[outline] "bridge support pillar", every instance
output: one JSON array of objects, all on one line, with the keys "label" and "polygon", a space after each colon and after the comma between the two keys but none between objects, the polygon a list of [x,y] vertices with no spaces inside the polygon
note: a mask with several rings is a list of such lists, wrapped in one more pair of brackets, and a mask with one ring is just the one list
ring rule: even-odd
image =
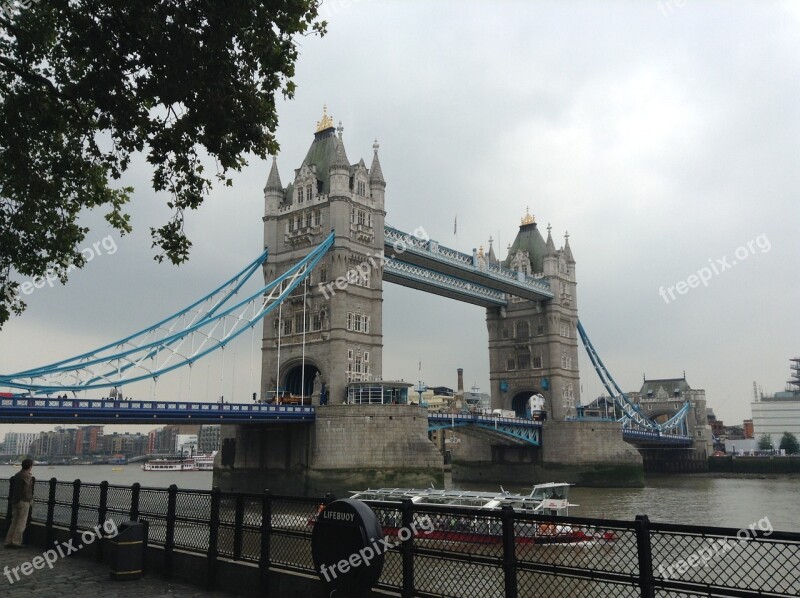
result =
[{"label": "bridge support pillar", "polygon": [[642,458],[636,448],[624,441],[620,424],[616,422],[547,421],[542,430],[542,447],[506,442],[487,432],[466,427],[447,430],[449,449],[452,455],[453,481],[460,484],[479,483],[526,486],[534,483],[567,482],[585,486],[608,487],[640,487],[644,485]]},{"label": "bridge support pillar", "polygon": [[613,487],[640,487],[644,485],[644,477],[642,457],[635,448],[623,440],[621,425],[617,422],[603,421],[546,421],[542,431],[543,440],[542,459],[537,478],[547,478],[547,481],[563,481],[586,486]]},{"label": "bridge support pillar", "polygon": [[705,443],[695,443],[691,448],[670,448],[658,447],[654,448],[640,447],[639,449],[643,456],[644,464],[644,471],[650,473],[702,473],[708,471],[708,458],[705,448]]},{"label": "bridge support pillar", "polygon": [[224,490],[258,492],[268,489],[277,494],[321,496],[329,492],[345,497],[347,491],[386,486],[428,487],[432,483],[441,489],[444,483],[444,465],[442,455],[427,437],[427,411],[423,408],[410,405],[326,405],[317,407],[315,421],[312,425],[292,424],[274,424],[223,427],[222,449],[218,454],[214,470],[214,484]]}]

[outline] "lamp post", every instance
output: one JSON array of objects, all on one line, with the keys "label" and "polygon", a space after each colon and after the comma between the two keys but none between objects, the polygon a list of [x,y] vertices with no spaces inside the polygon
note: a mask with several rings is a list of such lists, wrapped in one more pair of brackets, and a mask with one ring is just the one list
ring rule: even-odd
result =
[{"label": "lamp post", "polygon": [[428,388],[424,385],[423,381],[420,380],[416,389],[414,389],[418,392],[419,396],[419,405],[423,407],[422,394]]}]

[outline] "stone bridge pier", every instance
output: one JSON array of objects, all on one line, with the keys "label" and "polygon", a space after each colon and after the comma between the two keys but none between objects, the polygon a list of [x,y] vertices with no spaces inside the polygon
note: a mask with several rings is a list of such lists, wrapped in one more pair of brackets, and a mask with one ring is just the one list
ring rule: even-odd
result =
[{"label": "stone bridge pier", "polygon": [[222,426],[222,446],[215,463],[213,484],[224,490],[261,493],[266,488],[276,494],[318,496],[331,492],[340,497],[348,496],[347,492],[373,487],[428,487],[432,484],[442,489],[444,483],[444,464],[442,455],[427,437],[427,410],[413,405],[318,405],[314,424],[279,424]]},{"label": "stone bridge pier", "polygon": [[547,421],[542,430],[543,446],[539,447],[501,437],[488,431],[467,427],[442,430],[432,433],[434,441],[451,455],[453,484],[481,483],[524,486],[555,481],[572,483],[584,486],[611,487],[641,487],[644,483],[642,457],[634,447],[623,440],[620,424],[613,422]]}]

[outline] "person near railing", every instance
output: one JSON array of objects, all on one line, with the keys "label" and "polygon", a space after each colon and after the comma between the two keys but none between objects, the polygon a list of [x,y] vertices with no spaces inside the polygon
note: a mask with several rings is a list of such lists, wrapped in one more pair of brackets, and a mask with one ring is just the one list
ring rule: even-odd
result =
[{"label": "person near railing", "polygon": [[33,499],[33,482],[32,471],[33,460],[24,458],[21,470],[11,478],[10,493],[12,508],[12,514],[11,521],[5,541],[5,548],[22,548],[23,533],[27,524],[29,513]]}]

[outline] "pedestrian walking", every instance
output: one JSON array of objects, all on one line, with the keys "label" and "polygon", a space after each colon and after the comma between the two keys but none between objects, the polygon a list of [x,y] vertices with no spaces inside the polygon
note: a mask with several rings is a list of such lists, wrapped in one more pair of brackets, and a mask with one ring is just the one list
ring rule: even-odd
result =
[{"label": "pedestrian walking", "polygon": [[22,464],[22,469],[11,478],[10,491],[12,507],[12,513],[11,522],[5,540],[5,548],[22,548],[23,533],[27,524],[28,516],[33,499],[33,477],[31,471],[33,464],[32,459],[23,459]]}]

